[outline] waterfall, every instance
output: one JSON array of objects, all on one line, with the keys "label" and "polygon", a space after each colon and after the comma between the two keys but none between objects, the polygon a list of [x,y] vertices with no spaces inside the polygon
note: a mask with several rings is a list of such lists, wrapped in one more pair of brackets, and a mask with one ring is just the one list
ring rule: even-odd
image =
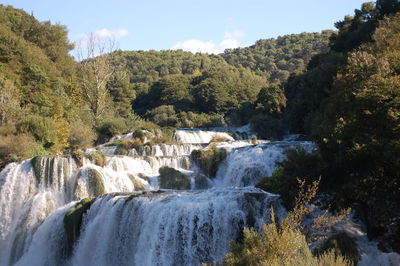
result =
[{"label": "waterfall", "polygon": [[[111,143],[85,150],[88,158],[91,153],[99,151],[106,155],[105,160],[100,166],[86,158],[77,163],[71,156],[43,156],[7,165],[0,173],[0,265],[79,265],[195,265],[221,261],[229,249],[229,241],[241,238],[243,226],[252,226],[259,229],[262,224],[268,222],[271,205],[279,218],[285,214],[278,197],[253,187],[262,177],[271,175],[278,163],[285,159],[285,149],[300,147],[311,153],[316,144],[288,139],[284,141],[258,141],[256,145],[247,140],[235,141],[227,132],[194,130],[176,130],[175,136],[176,144],[147,144],[128,151],[126,156],[115,155],[116,145]],[[220,140],[212,144],[227,151],[227,157],[220,164],[215,178],[208,177],[191,159],[190,155],[193,150],[208,149],[212,140]],[[159,169],[165,166],[175,168],[178,176],[189,178],[192,190],[181,191],[159,190]],[[65,219],[71,212],[74,218],[73,241]],[[132,138],[132,133],[113,139],[118,140]],[[382,261],[363,256],[363,261]],[[84,210],[82,201],[88,202]],[[389,259],[398,259],[394,254]]]},{"label": "waterfall", "polygon": [[278,202],[278,197],[253,188],[251,189],[216,189],[195,193],[164,193],[144,196],[114,195],[110,194],[99,198],[95,201],[83,219],[80,240],[75,244],[71,257],[61,262],[60,257],[53,254],[62,254],[65,247],[65,239],[60,230],[65,209],[61,209],[49,217],[46,221],[38,230],[31,245],[24,256],[18,261],[17,265],[24,265],[28,262],[34,262],[38,265],[111,265],[199,265],[203,262],[211,262],[221,260],[228,251],[229,247],[229,240],[239,238],[243,226],[253,226],[258,227],[269,218],[269,210],[272,205],[278,214],[283,212]]},{"label": "waterfall", "polygon": [[228,134],[224,132],[211,131],[195,130],[177,130],[174,137],[177,142],[180,143],[202,144],[207,144],[215,137],[221,138],[230,141],[234,141],[234,138]]},{"label": "waterfall", "polygon": [[261,177],[269,177],[277,167],[277,163],[282,161],[286,158],[284,151],[291,148],[301,147],[310,153],[315,148],[315,144],[311,142],[306,142],[294,141],[290,142],[284,141],[276,141],[278,142],[267,143],[256,145],[233,149],[229,154],[224,163],[219,167],[216,178],[214,182],[216,186],[231,187],[253,186],[260,181]]}]

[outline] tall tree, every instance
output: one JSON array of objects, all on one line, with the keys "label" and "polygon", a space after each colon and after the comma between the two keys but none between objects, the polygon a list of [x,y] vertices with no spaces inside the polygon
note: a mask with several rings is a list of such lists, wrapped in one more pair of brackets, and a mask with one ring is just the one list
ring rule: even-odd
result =
[{"label": "tall tree", "polygon": [[116,71],[115,67],[112,63],[111,53],[115,50],[115,42],[111,39],[101,39],[91,32],[85,41],[80,44],[77,50],[78,52],[78,59],[80,62],[80,69],[83,91],[83,95],[93,116],[95,124],[97,125],[107,109],[110,95],[107,87],[107,83]]}]

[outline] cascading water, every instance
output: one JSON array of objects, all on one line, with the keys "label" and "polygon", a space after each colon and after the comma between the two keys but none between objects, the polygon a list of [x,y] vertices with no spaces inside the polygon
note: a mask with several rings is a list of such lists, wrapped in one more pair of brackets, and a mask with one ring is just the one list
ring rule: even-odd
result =
[{"label": "cascading water", "polygon": [[[310,152],[314,147],[313,143],[292,141],[268,142],[254,145],[249,141],[234,141],[230,135],[224,132],[193,130],[178,130],[174,137],[178,144],[145,145],[128,151],[127,156],[115,155],[117,147],[111,143],[87,150],[88,154],[97,150],[107,155],[104,166],[97,166],[88,159],[78,162],[71,157],[47,156],[10,164],[0,172],[0,265],[176,265],[199,265],[204,262],[220,262],[229,249],[229,241],[240,237],[243,226],[252,226],[259,228],[261,224],[269,221],[269,210],[272,205],[278,218],[285,214],[277,196],[252,187],[261,177],[271,175],[278,162],[285,158],[284,151],[288,148],[300,146]],[[208,149],[210,141],[216,139],[228,141],[214,144],[227,150],[229,155],[222,163],[215,178],[210,181],[190,159],[191,152],[196,149]],[[215,186],[207,190],[159,191],[158,170],[164,166],[172,167],[187,175],[191,180],[191,187],[195,188],[198,176],[203,176],[208,184]],[[97,197],[83,210],[77,202],[88,197]],[[112,140],[129,140],[134,134],[128,134]],[[72,216],[74,231],[68,225],[67,214]],[[77,238],[71,242],[71,234]]]}]

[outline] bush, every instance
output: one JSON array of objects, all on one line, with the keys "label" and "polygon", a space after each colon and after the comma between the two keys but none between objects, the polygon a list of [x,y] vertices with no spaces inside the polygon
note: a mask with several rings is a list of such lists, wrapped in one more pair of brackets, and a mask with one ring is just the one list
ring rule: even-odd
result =
[{"label": "bush", "polygon": [[160,126],[176,126],[178,119],[175,110],[174,106],[170,105],[162,105],[160,106],[155,108],[147,112],[146,115],[149,119]]},{"label": "bush", "polygon": [[330,237],[318,248],[314,251],[318,256],[330,250],[337,256],[343,256],[354,263],[355,266],[360,258],[360,255],[358,251],[358,246],[354,238],[350,237],[346,233],[342,232],[334,235]]},{"label": "bush", "polygon": [[22,134],[29,134],[33,136],[37,141],[41,142],[46,149],[49,149],[53,147],[58,145],[57,125],[55,121],[51,118],[47,117],[42,117],[34,115],[28,116],[16,125],[17,133]]},{"label": "bush", "polygon": [[108,141],[111,137],[122,134],[129,131],[124,119],[122,118],[113,118],[112,120],[104,121],[97,129],[98,136],[97,143],[103,143]]},{"label": "bush", "polygon": [[10,162],[17,161],[29,158],[40,155],[46,155],[50,153],[44,149],[43,146],[36,142],[34,138],[31,135],[25,134],[18,135],[0,136],[0,169]]},{"label": "bush", "polygon": [[101,167],[104,167],[105,163],[105,159],[106,159],[103,153],[99,151],[95,151],[88,155],[88,158],[95,164]]},{"label": "bush", "polygon": [[219,135],[214,135],[216,136],[213,136],[209,143],[222,142],[227,142],[231,139],[229,139],[227,137]]},{"label": "bush", "polygon": [[85,153],[81,150],[76,150],[71,153],[71,154],[73,158],[79,167],[82,167],[84,163]]},{"label": "bush", "polygon": [[140,140],[143,144],[145,141],[146,133],[142,130],[137,129],[132,133],[132,137],[135,138],[141,139]]},{"label": "bush", "polygon": [[302,148],[299,147],[294,149],[290,149],[285,152],[287,158],[282,162],[277,164],[280,166],[273,172],[272,176],[263,178],[256,186],[268,192],[280,194],[284,205],[289,209],[293,208],[294,199],[298,193],[298,177],[304,178],[308,184],[309,184],[317,180],[322,175],[325,168],[321,158],[318,152],[312,153],[308,153]]},{"label": "bush", "polygon": [[295,205],[293,210],[277,225],[273,209],[271,209],[271,223],[267,225],[263,225],[261,234],[251,228],[245,228],[243,232],[243,238],[241,242],[231,242],[231,252],[225,257],[224,264],[229,265],[305,265],[317,266],[324,265],[349,266],[353,264],[345,258],[331,250],[327,251],[321,255],[317,256],[313,256],[309,248],[301,225],[305,218],[310,212],[308,206],[316,194],[319,182],[313,182],[311,186],[304,188],[304,182],[300,182],[299,193],[295,200]]},{"label": "bush", "polygon": [[143,147],[143,143],[141,139],[139,138],[136,138],[132,139],[127,139],[117,140],[116,142],[112,143],[112,145],[116,145],[117,147],[114,153],[116,155],[122,155],[126,156],[129,154],[130,150],[135,149],[136,149],[138,152],[140,148]]},{"label": "bush", "polygon": [[153,131],[154,135],[155,135],[153,139],[151,140],[152,144],[164,143],[165,144],[171,144],[175,143],[173,136],[174,136],[175,132],[175,128],[171,127],[162,127]]},{"label": "bush", "polygon": [[244,237],[242,243],[237,243],[233,242],[231,245],[231,251],[226,257],[224,261],[224,265],[273,265],[277,266],[284,265],[308,265],[312,266],[325,265],[348,266],[352,265],[346,258],[336,255],[333,251],[329,251],[320,256],[313,256],[309,248],[305,237],[300,230],[288,227],[279,227],[274,222],[268,225],[263,225],[262,234],[260,234],[253,229],[244,228]]},{"label": "bush", "polygon": [[209,176],[215,176],[218,169],[219,164],[225,159],[227,155],[227,151],[223,148],[218,148],[214,145],[212,145],[209,149],[205,150],[193,150],[191,154],[191,156],[193,160],[200,168],[203,172]]},{"label": "bush", "polygon": [[160,188],[170,189],[185,190],[190,189],[190,179],[184,174],[179,171],[178,171],[173,168],[168,167],[164,166],[166,167],[161,167],[159,170],[160,175],[159,179],[160,183]]},{"label": "bush", "polygon": [[75,150],[79,148],[84,148],[91,147],[93,144],[96,138],[97,137],[95,132],[91,129],[91,127],[85,124],[80,120],[78,120],[72,123],[71,122],[70,134],[68,140],[69,145],[71,149],[71,150]]},{"label": "bush", "polygon": [[280,119],[271,117],[265,114],[260,113],[253,116],[253,117],[250,121],[251,126],[252,128],[257,134],[261,139],[281,139],[285,134],[285,128],[282,120]]}]

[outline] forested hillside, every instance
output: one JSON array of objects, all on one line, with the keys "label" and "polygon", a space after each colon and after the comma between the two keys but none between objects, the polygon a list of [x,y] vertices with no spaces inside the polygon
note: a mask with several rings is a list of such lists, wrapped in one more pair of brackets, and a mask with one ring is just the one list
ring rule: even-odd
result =
[{"label": "forested hillside", "polygon": [[291,73],[303,71],[312,57],[317,54],[327,52],[329,48],[329,38],[335,32],[326,30],[321,33],[306,33],[286,35],[275,38],[258,40],[254,45],[244,48],[227,49],[221,56],[230,64],[236,66],[242,66],[250,69],[258,75],[265,77],[270,83],[285,82]]},{"label": "forested hillside", "polygon": [[400,250],[400,224],[398,220],[400,212],[400,162],[396,154],[400,154],[400,111],[399,48],[400,2],[391,0],[380,0],[375,3],[364,3],[361,8],[356,10],[354,16],[346,16],[343,21],[336,23],[339,32],[334,35],[330,43],[331,51],[313,57],[304,73],[292,75],[280,89],[287,98],[286,107],[277,121],[266,119],[270,123],[275,122],[291,132],[307,134],[313,140],[318,143],[319,152],[310,156],[299,150],[288,152],[288,158],[274,174],[272,178],[259,185],[266,190],[282,194],[287,202],[291,202],[297,186],[296,178],[303,175],[309,183],[322,177],[322,189],[334,195],[332,206],[352,206],[358,211],[359,217],[365,221],[370,237],[378,237],[382,250]]},{"label": "forested hillside", "polygon": [[271,82],[284,81],[289,74],[302,72],[311,55],[326,50],[330,32],[284,36],[277,39],[260,40],[253,47],[230,50],[220,55],[195,54],[181,51],[115,51],[110,54],[89,54],[78,62],[69,54],[75,46],[68,40],[66,27],[46,21],[40,22],[22,10],[0,5],[0,91],[0,133],[2,137],[0,143],[0,164],[37,155],[74,149],[100,143],[116,134],[126,133],[140,127],[147,120],[155,123],[146,126],[203,127],[227,125],[241,125],[256,121],[260,114],[269,108],[265,105],[270,94],[268,86]]}]

